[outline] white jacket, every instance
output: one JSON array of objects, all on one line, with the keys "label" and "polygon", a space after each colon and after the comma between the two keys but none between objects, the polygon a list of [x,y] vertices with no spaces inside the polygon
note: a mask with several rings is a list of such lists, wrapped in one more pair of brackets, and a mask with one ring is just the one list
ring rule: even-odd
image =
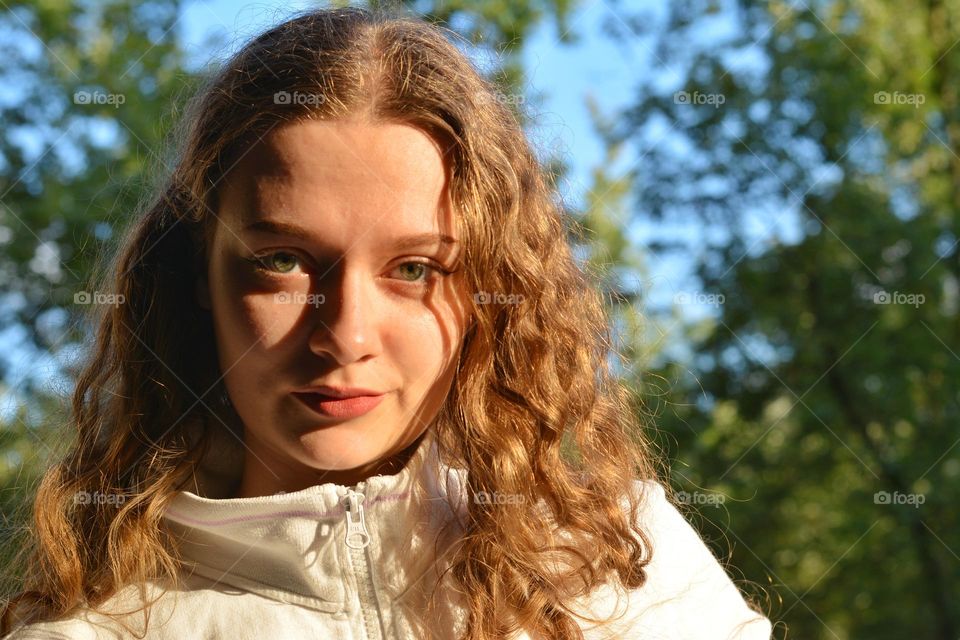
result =
[{"label": "white jacket", "polygon": [[[435,597],[427,589],[435,583],[438,561],[462,531],[447,502],[450,497],[462,516],[467,507],[462,492],[466,472],[440,465],[435,444],[426,437],[404,469],[394,476],[374,476],[352,488],[330,483],[287,494],[235,499],[204,497],[188,491],[178,493],[164,515],[165,525],[182,537],[181,553],[191,568],[178,591],[157,583],[147,584],[147,597],[159,597],[150,614],[145,640],[229,639],[364,640],[427,638],[454,640],[464,628],[467,614],[455,589],[446,580]],[[741,594],[693,528],[667,499],[662,486],[652,481],[635,482],[636,490],[645,494],[642,519],[655,547],[644,587],[625,593],[603,586],[588,598],[574,603],[574,608],[603,618],[622,612],[623,617],[604,626],[581,622],[586,640],[618,639],[770,640],[771,622],[748,608]],[[81,608],[59,621],[29,624],[13,632],[7,639],[127,640],[141,635],[144,625],[143,614],[126,619],[127,630],[110,618]],[[140,602],[135,587],[127,587],[107,602],[111,611],[135,610]],[[209,496],[224,495],[226,483],[208,475],[198,491]],[[550,640],[521,633],[514,640]],[[437,536],[443,523],[452,525],[445,534]],[[436,608],[426,614],[430,601]]]}]

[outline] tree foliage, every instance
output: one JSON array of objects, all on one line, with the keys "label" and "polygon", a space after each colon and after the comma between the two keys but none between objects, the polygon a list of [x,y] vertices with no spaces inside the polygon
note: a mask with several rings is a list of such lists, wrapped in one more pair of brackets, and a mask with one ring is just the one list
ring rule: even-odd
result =
[{"label": "tree foliage", "polygon": [[[666,26],[652,35],[661,67],[642,82],[639,99],[624,115],[614,139],[645,144],[655,124],[670,123],[674,144],[655,144],[635,170],[636,215],[655,221],[686,219],[714,232],[691,248],[703,299],[719,301],[716,315],[689,330],[695,356],[689,363],[659,363],[662,377],[679,381],[666,397],[659,425],[678,441],[677,481],[689,490],[727,494],[726,509],[703,510],[720,525],[729,516],[736,524],[729,533],[740,543],[734,564],[752,576],[765,571],[784,600],[780,612],[793,634],[805,638],[957,638],[959,607],[950,595],[960,588],[960,525],[958,521],[960,330],[957,315],[960,286],[960,113],[957,102],[960,26],[956,3],[901,4],[852,1],[811,3],[743,2],[735,5],[690,0],[671,3]],[[712,41],[702,35],[709,20],[733,21],[735,35]]]}]

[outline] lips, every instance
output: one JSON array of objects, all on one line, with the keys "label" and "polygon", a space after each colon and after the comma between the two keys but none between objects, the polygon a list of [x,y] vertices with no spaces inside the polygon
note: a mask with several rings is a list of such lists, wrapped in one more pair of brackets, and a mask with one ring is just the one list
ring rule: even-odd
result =
[{"label": "lips", "polygon": [[385,394],[357,394],[356,388],[346,391],[341,389],[334,392],[344,394],[349,393],[355,395],[332,395],[326,392],[322,393],[310,391],[292,393],[296,398],[315,413],[327,418],[346,419],[358,417],[372,411],[382,400]]},{"label": "lips", "polygon": [[382,395],[382,392],[363,388],[353,387],[338,387],[326,385],[317,385],[319,386],[306,387],[297,391],[304,393],[314,393],[336,398],[348,398],[362,396],[375,396]]}]

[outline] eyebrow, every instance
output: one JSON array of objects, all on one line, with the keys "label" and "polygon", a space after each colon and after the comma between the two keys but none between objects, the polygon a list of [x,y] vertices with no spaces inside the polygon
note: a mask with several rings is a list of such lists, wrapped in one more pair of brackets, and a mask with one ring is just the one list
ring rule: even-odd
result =
[{"label": "eyebrow", "polygon": [[[278,235],[283,235],[304,240],[313,240],[313,235],[306,229],[297,225],[283,222],[267,220],[258,220],[244,227],[244,231],[248,231]],[[448,234],[436,233],[422,233],[402,237],[392,243],[394,248],[403,250],[438,244],[455,247],[459,244],[457,240]]]}]

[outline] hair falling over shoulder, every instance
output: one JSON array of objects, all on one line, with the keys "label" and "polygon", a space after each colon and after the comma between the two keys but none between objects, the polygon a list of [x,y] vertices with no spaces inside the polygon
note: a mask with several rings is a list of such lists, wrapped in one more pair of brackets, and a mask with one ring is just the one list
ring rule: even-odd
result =
[{"label": "hair falling over shoulder", "polygon": [[[448,566],[470,612],[464,640],[494,640],[522,627],[534,637],[568,640],[582,637],[569,601],[611,580],[631,589],[643,585],[650,542],[636,523],[633,480],[658,477],[651,446],[644,438],[629,393],[607,367],[612,347],[602,296],[594,279],[575,262],[569,240],[572,233],[545,174],[515,116],[452,41],[453,33],[414,18],[350,8],[304,12],[256,37],[222,66],[189,104],[176,138],[175,166],[126,233],[114,258],[102,271],[98,289],[124,295],[124,305],[91,305],[95,339],[73,394],[67,434],[72,443],[66,455],[45,472],[34,497],[29,543],[22,551],[23,590],[6,604],[1,632],[15,622],[53,619],[79,606],[97,607],[123,586],[157,578],[177,579],[176,545],[164,536],[160,518],[169,499],[190,478],[215,429],[241,429],[229,405],[212,400],[221,393],[211,320],[196,302],[194,284],[202,268],[219,183],[244,151],[276,127],[304,119],[366,118],[415,125],[440,141],[451,170],[450,192],[464,248],[463,261],[472,291],[474,323],[463,342],[457,377],[433,427],[449,463],[468,470],[468,492],[517,497],[506,505],[470,500],[466,532]],[[103,509],[75,504],[79,491],[124,497],[122,503]],[[276,100],[279,93],[323,94],[324,100]]]}]

